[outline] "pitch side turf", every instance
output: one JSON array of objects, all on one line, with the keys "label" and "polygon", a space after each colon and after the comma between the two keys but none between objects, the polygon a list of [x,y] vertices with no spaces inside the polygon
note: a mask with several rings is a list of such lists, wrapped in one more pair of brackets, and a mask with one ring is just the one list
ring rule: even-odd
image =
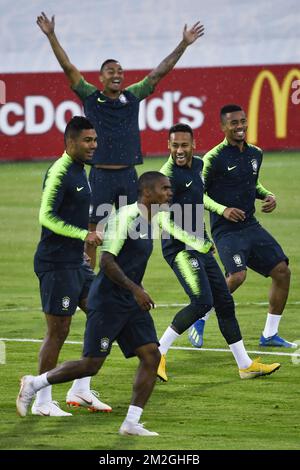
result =
[{"label": "pitch side turf", "polygon": [[[107,450],[162,449],[198,450],[211,449],[299,449],[300,419],[300,260],[299,239],[300,227],[299,208],[300,154],[283,153],[265,155],[260,181],[277,195],[278,207],[272,214],[261,214],[260,209],[261,202],[257,201],[257,214],[262,223],[279,240],[289,257],[292,274],[290,297],[280,328],[281,335],[292,341],[299,341],[299,351],[273,349],[263,350],[262,361],[282,363],[280,371],[268,377],[252,380],[240,380],[235,363],[218,329],[215,315],[207,322],[203,350],[191,349],[185,333],[174,345],[182,349],[170,349],[167,359],[168,383],[158,383],[142,417],[148,429],[157,431],[161,436],[151,438],[119,436],[117,431],[125,416],[130,399],[132,382],[137,361],[124,359],[116,345],[111,354],[100,373],[92,380],[92,388],[99,391],[102,400],[111,405],[114,411],[109,414],[92,414],[82,409],[73,411],[73,418],[45,418],[29,415],[22,419],[16,415],[15,400],[19,386],[19,378],[26,373],[36,374],[38,352],[45,328],[40,306],[38,283],[33,272],[32,259],[39,236],[38,213],[43,176],[49,163],[5,164],[0,167],[1,198],[0,203],[0,268],[1,272],[0,303],[0,338],[7,338],[3,342],[0,369],[0,449],[32,449],[36,450],[69,449]],[[175,277],[161,255],[159,243],[155,243],[155,247],[144,282],[146,288],[158,306],[153,313],[159,336],[165,330],[178,308],[173,304],[184,304],[187,299]],[[247,281],[234,296],[237,305],[237,313],[247,349],[251,351],[259,351],[258,340],[265,322],[267,307],[269,281],[249,271]],[[85,320],[83,312],[76,312],[68,340],[76,344],[65,344],[59,360],[79,359]],[[68,384],[53,386],[53,398],[59,400],[63,408]],[[146,161],[139,171],[159,169],[165,159],[153,158]],[[257,357],[259,353],[253,352],[250,357]]]}]

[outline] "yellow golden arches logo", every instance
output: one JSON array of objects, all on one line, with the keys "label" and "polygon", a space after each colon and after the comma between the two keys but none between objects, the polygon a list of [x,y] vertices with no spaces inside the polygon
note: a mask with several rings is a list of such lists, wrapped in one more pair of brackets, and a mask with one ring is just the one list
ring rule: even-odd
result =
[{"label": "yellow golden arches logo", "polygon": [[248,141],[254,144],[257,144],[258,124],[258,117],[261,92],[264,80],[268,80],[269,85],[271,89],[273,99],[275,120],[275,134],[277,139],[286,138],[287,134],[287,115],[289,95],[290,93],[292,81],[296,78],[300,79],[300,69],[292,68],[286,75],[280,87],[277,79],[271,71],[267,70],[261,71],[256,78],[252,90],[249,102],[248,113],[248,119],[249,123],[248,128]]}]

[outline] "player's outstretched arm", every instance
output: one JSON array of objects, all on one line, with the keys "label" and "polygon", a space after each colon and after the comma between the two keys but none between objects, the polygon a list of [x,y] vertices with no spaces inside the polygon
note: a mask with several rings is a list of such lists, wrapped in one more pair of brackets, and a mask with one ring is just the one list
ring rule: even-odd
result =
[{"label": "player's outstretched arm", "polygon": [[149,77],[152,86],[154,86],[171,70],[172,70],[188,46],[192,44],[200,37],[204,35],[204,27],[198,20],[189,30],[186,25],[184,26],[183,35],[182,39],[178,45],[171,54],[166,57],[157,67],[150,72]]},{"label": "player's outstretched arm", "polygon": [[67,77],[72,87],[77,85],[81,79],[81,75],[77,68],[71,63],[66,53],[60,44],[56,36],[55,31],[55,19],[54,14],[50,21],[43,11],[40,16],[37,17],[37,23],[41,30],[47,37],[54,53],[59,63]]}]

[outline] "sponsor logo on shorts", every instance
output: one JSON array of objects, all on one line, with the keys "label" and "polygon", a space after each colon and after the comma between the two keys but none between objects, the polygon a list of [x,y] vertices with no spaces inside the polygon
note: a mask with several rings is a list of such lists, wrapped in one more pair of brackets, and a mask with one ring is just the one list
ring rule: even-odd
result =
[{"label": "sponsor logo on shorts", "polygon": [[66,296],[62,298],[62,304],[63,310],[67,310],[69,308],[70,302],[70,297]]},{"label": "sponsor logo on shorts", "polygon": [[105,337],[106,338],[102,338],[100,342],[100,351],[103,352],[107,351],[109,346],[109,338]]},{"label": "sponsor logo on shorts", "polygon": [[241,257],[239,254],[235,254],[234,256],[233,254],[233,259],[237,267],[238,265],[238,267],[242,266],[242,262]]},{"label": "sponsor logo on shorts", "polygon": [[191,266],[194,268],[199,268],[199,263],[197,259],[195,258],[191,258],[190,261]]}]

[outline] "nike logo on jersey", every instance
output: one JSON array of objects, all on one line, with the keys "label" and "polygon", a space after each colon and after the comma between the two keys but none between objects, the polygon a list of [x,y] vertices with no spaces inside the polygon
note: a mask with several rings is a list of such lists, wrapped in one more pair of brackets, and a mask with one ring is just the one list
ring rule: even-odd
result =
[{"label": "nike logo on jersey", "polygon": [[140,234],[140,238],[145,238],[149,235],[147,233],[145,234]]},{"label": "nike logo on jersey", "polygon": [[76,187],[76,188],[78,192],[82,190],[84,187]]},{"label": "nike logo on jersey", "polygon": [[99,98],[96,100],[101,103],[105,103],[106,102],[105,98],[104,100]]},{"label": "nike logo on jersey", "polygon": [[236,168],[237,166],[238,165],[231,167],[228,166],[227,168],[229,172],[230,171]]},{"label": "nike logo on jersey", "polygon": [[191,185],[193,181],[188,182],[190,183],[186,183],[186,185],[185,185],[187,188]]}]

